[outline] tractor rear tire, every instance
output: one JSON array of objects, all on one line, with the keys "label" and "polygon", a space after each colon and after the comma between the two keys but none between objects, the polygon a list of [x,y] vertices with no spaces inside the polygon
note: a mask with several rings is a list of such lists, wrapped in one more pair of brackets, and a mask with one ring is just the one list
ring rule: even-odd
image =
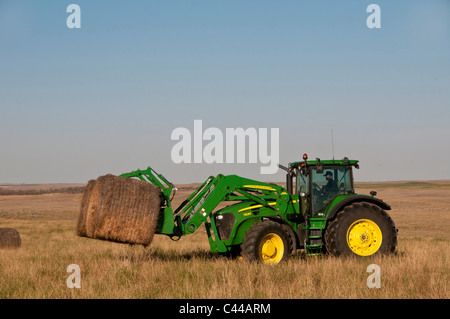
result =
[{"label": "tractor rear tire", "polygon": [[241,245],[241,253],[244,260],[255,261],[270,264],[277,264],[288,257],[291,249],[289,244],[289,240],[286,232],[279,223],[272,221],[262,221],[252,226],[247,232]]},{"label": "tractor rear tire", "polygon": [[380,254],[387,255],[395,253],[397,242],[397,230],[393,221],[389,215],[379,207],[375,205],[367,203],[355,203],[346,207],[338,213],[336,217],[328,226],[325,233],[325,237],[326,251],[330,254],[336,256],[359,256],[366,257]]}]

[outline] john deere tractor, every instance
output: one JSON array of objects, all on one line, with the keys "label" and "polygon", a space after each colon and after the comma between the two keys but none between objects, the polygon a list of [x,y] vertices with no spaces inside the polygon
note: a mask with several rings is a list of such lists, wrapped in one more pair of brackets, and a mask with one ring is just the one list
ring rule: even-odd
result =
[{"label": "john deere tractor", "polygon": [[[136,178],[153,183],[161,190],[162,207],[155,233],[170,236],[174,240],[193,233],[204,223],[212,252],[233,256],[240,256],[244,259],[276,264],[302,250],[308,255],[317,255],[325,253],[335,255],[372,256],[376,254],[391,254],[395,252],[397,244],[397,231],[393,221],[386,211],[391,209],[390,205],[375,197],[377,193],[372,191],[369,195],[355,194],[352,168],[359,168],[358,161],[345,158],[341,160],[308,160],[306,153],[301,161],[291,163],[286,167],[278,165],[287,172],[286,186],[261,182],[233,175],[210,176],[204,183],[177,208],[173,208],[171,203],[176,187],[151,168],[140,170],[120,175],[126,178]],[[229,201],[229,205],[221,209],[217,209],[218,204]]]}]

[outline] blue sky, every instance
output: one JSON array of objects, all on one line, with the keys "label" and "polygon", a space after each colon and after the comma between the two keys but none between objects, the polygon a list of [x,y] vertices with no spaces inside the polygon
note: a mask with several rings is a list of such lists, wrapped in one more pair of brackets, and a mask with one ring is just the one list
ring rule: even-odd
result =
[{"label": "blue sky", "polygon": [[[280,162],[284,164],[298,160],[305,151],[312,158],[332,158],[330,129],[333,129],[335,157],[360,159],[361,169],[355,174],[358,180],[379,180],[450,179],[450,2],[445,0],[417,1],[215,1],[20,1],[0,0],[0,183],[83,182],[107,173],[118,174],[150,165],[176,183],[201,182],[209,175],[236,174],[260,180],[283,181],[283,171],[273,175],[259,175],[260,164],[173,164],[169,153],[176,142],[169,138],[176,127],[193,128],[194,119],[202,119],[204,127],[233,128],[280,128]],[[366,7],[375,2],[381,7],[381,29],[368,29]],[[81,29],[68,29],[66,8],[72,2],[81,7]]]}]

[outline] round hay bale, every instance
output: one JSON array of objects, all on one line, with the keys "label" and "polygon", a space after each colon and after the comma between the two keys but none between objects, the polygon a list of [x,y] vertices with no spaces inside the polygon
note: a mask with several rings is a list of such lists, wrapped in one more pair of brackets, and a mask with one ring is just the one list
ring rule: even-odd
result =
[{"label": "round hay bale", "polygon": [[80,213],[78,218],[77,229],[77,235],[86,237],[87,235],[87,227],[86,227],[88,208],[89,204],[91,195],[93,190],[96,183],[96,180],[90,180],[86,186],[83,195],[81,202],[80,209]]},{"label": "round hay bale", "polygon": [[156,228],[160,211],[161,194],[159,189],[150,183],[138,180],[127,178],[123,178],[111,175],[106,175],[97,181],[102,184],[102,200],[95,229],[94,238],[124,243],[135,244],[149,245],[153,238]]},{"label": "round hay bale", "polygon": [[17,230],[10,228],[0,228],[0,248],[19,248],[21,245],[21,240],[19,232]]},{"label": "round hay bale", "polygon": [[102,195],[104,179],[107,177],[103,176],[97,179],[94,185],[90,196],[89,201],[87,208],[86,219],[86,236],[92,238],[93,238],[100,213],[102,209],[103,199]]},{"label": "round hay bale", "polygon": [[83,196],[81,205],[77,231],[78,235],[86,237],[124,243],[135,244],[149,245],[151,242],[156,229],[160,212],[161,192],[157,187],[147,182],[129,178],[123,178],[109,174],[100,177],[96,180],[89,183]]}]

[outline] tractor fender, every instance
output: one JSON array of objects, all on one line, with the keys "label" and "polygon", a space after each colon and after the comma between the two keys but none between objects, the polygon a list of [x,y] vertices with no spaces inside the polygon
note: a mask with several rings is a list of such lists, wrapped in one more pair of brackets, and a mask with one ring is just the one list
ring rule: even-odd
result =
[{"label": "tractor fender", "polygon": [[[299,246],[299,242],[297,234],[293,230],[285,220],[279,216],[275,215],[264,215],[258,213],[258,214],[250,216],[242,220],[238,223],[234,223],[234,228],[231,234],[232,242],[233,245],[240,244],[242,243],[242,239],[244,238],[246,233],[252,226],[265,220],[270,220],[279,223],[285,232],[287,236],[290,243],[291,249],[290,254],[293,255],[295,254]],[[266,212],[271,213],[271,211],[269,210]],[[260,209],[259,212],[260,212],[264,209]]]},{"label": "tractor fender", "polygon": [[391,210],[391,206],[383,201],[377,198],[369,196],[363,195],[356,195],[344,199],[342,200],[330,210],[329,214],[328,212],[327,220],[330,220],[334,218],[337,213],[347,206],[357,202],[365,202],[377,205],[378,206],[382,209],[387,210]]}]

